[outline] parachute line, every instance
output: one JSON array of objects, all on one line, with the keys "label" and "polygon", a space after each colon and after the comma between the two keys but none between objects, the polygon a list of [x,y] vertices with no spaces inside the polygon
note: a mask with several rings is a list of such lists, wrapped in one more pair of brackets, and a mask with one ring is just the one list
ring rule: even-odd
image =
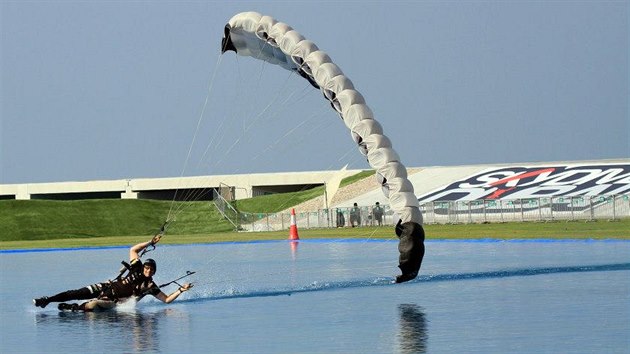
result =
[{"label": "parachute line", "polygon": [[243,12],[231,18],[225,28],[223,43],[223,50],[234,50],[238,55],[248,56],[279,66],[291,72],[296,72],[319,90],[332,107],[340,116],[364,154],[372,168],[383,177],[383,188],[389,191],[389,200],[392,207],[404,223],[409,222],[422,223],[422,216],[417,198],[413,192],[413,187],[407,182],[407,172],[398,155],[393,149],[390,141],[383,133],[382,127],[376,121],[373,113],[366,104],[364,98],[328,55],[289,26],[270,17],[253,12]]},{"label": "parachute line", "polygon": [[[194,134],[190,145],[188,151],[182,170],[180,174],[180,179],[184,174],[186,169],[192,152],[193,147],[197,138],[199,131],[208,103],[210,95],[211,95],[215,79],[218,69],[222,59],[221,55],[217,60],[212,74],[209,80],[207,93],[204,102],[202,109],[199,116]],[[172,220],[173,213],[173,209],[179,190],[179,185],[174,194],[166,221],[168,222]]]},{"label": "parachute line", "polygon": [[342,119],[360,150],[374,170],[392,209],[400,218],[395,230],[399,240],[399,267],[403,273],[395,279],[397,283],[413,280],[417,275],[425,252],[423,222],[418,199],[414,192],[413,186],[407,177],[407,170],[394,150],[390,140],[383,134],[383,130],[363,97],[355,88],[352,82],[332,60],[327,54],[288,25],[272,18],[255,12],[244,12],[233,16],[225,27],[222,43],[222,52],[233,49],[238,55],[248,56],[279,66],[291,72],[295,71],[318,89]]}]

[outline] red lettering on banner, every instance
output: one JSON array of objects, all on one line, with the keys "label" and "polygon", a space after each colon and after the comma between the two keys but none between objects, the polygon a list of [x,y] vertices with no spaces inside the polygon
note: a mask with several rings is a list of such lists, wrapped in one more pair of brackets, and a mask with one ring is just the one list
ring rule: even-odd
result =
[{"label": "red lettering on banner", "polygon": [[537,170],[535,171],[522,173],[517,175],[505,178],[490,184],[490,186],[494,186],[502,184],[506,184],[511,181],[515,180],[519,180],[540,175],[544,173],[551,173],[555,171],[555,168],[548,168],[546,169]]},{"label": "red lettering on banner", "polygon": [[499,199],[501,195],[514,189],[516,188],[514,187],[506,189],[499,189],[497,190],[492,194],[486,197],[486,199]]}]

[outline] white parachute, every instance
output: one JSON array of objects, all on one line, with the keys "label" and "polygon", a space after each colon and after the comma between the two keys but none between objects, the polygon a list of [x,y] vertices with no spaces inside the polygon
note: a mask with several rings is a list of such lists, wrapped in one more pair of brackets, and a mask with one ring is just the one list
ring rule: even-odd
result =
[{"label": "white parachute", "polygon": [[362,154],[366,156],[369,164],[376,172],[376,176],[391,207],[401,217],[395,232],[400,238],[400,267],[405,277],[399,276],[399,281],[406,281],[416,277],[424,252],[424,232],[422,228],[422,214],[412,185],[407,177],[407,170],[392,147],[391,141],[384,134],[381,125],[374,119],[374,115],[351,81],[331,59],[327,54],[288,25],[272,18],[255,12],[244,12],[233,16],[225,27],[222,45],[222,52],[233,50],[239,55],[248,56],[274,64],[297,73],[319,89],[349,129]]}]

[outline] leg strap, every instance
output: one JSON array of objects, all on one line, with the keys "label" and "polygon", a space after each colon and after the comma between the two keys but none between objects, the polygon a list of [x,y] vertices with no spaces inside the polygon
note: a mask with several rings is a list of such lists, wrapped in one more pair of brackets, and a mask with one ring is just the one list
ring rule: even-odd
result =
[{"label": "leg strap", "polygon": [[100,294],[101,284],[95,284],[79,289],[73,290],[69,290],[55,295],[50,297],[49,300],[51,302],[63,302],[73,300],[80,300],[91,299],[96,297]]}]

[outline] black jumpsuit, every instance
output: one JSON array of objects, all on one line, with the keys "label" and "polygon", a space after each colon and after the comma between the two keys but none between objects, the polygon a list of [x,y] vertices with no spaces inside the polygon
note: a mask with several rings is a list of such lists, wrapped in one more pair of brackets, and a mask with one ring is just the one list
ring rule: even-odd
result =
[{"label": "black jumpsuit", "polygon": [[127,275],[113,281],[94,284],[79,289],[66,291],[47,298],[49,302],[63,302],[73,300],[77,300],[100,299],[104,300],[117,301],[134,296],[141,298],[148,294],[155,295],[159,294],[160,290],[158,286],[153,282],[152,277],[146,277],[143,273],[143,263],[137,258],[132,261]]}]

